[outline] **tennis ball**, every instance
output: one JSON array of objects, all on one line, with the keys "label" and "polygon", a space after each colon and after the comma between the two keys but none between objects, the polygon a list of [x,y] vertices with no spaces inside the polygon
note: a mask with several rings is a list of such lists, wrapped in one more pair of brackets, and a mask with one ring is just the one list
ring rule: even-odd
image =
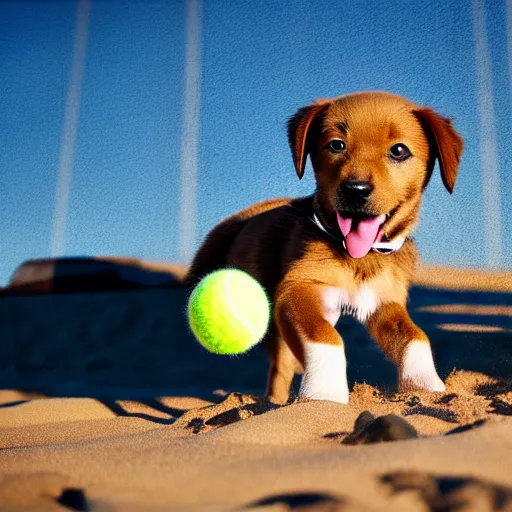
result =
[{"label": "tennis ball", "polygon": [[222,269],[209,274],[202,279],[194,289],[189,299],[187,309],[190,328],[201,345],[211,352],[224,355],[231,355],[240,354],[249,350],[262,339],[268,327],[270,316],[270,305],[264,290],[258,282],[248,274],[238,269]]}]

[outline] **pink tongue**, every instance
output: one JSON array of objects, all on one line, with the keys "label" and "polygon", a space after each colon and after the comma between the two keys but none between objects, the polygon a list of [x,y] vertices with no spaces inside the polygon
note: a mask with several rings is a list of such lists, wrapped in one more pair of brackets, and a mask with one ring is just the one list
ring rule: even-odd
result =
[{"label": "pink tongue", "polygon": [[353,219],[349,217],[344,218],[337,211],[337,218],[338,224],[345,238],[345,243],[347,250],[351,257],[356,258],[364,257],[370,250],[373,244],[380,239],[383,235],[379,228],[385,219],[384,215],[375,216],[363,220],[359,220],[355,226]]}]

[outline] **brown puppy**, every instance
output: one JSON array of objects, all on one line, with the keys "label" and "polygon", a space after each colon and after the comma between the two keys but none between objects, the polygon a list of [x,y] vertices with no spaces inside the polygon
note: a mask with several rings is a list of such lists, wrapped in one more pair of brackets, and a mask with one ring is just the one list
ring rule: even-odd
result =
[{"label": "brown puppy", "polygon": [[210,232],[189,269],[185,282],[192,287],[207,273],[226,266],[239,268],[253,275],[266,289],[273,303],[273,320],[264,341],[271,357],[267,391],[272,401],[283,403],[288,399],[293,374],[303,372],[300,396],[348,403],[348,392],[343,340],[334,327],[341,314],[352,314],[363,323],[384,353],[398,366],[398,390],[444,391],[445,386],[436,373],[428,337],[411,320],[406,309],[407,296],[418,254],[410,235],[417,221],[422,193],[438,160],[443,181],[449,192],[453,191],[463,144],[450,122],[430,109],[419,106],[401,97],[381,92],[364,92],[321,101],[301,109],[289,120],[288,131],[295,167],[300,179],[309,153],[318,187],[314,196],[297,199],[274,199],[251,206],[224,220]]}]

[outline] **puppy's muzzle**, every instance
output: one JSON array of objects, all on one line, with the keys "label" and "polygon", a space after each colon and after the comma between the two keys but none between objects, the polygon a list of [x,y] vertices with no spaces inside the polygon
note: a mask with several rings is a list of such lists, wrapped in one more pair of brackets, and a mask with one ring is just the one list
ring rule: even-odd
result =
[{"label": "puppy's muzzle", "polygon": [[350,179],[348,179],[342,182],[338,190],[339,198],[344,203],[349,205],[360,206],[365,204],[369,199],[373,191],[374,187],[370,182]]}]

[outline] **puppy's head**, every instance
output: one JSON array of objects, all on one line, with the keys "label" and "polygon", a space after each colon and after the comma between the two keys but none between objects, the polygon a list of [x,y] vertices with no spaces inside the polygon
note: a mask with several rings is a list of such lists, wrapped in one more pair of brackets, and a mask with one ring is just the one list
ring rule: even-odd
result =
[{"label": "puppy's head", "polygon": [[288,135],[297,174],[301,179],[304,172],[307,155],[310,155],[317,183],[317,202],[320,214],[331,228],[340,230],[345,237],[348,253],[357,258],[366,255],[376,241],[406,236],[410,233],[418,217],[421,195],[430,177],[436,159],[438,160],[444,185],[451,194],[454,186],[463,145],[462,140],[449,121],[430,109],[419,106],[399,96],[381,92],[365,92],[353,94],[330,100],[320,100],[314,104],[300,109],[288,122]]}]

